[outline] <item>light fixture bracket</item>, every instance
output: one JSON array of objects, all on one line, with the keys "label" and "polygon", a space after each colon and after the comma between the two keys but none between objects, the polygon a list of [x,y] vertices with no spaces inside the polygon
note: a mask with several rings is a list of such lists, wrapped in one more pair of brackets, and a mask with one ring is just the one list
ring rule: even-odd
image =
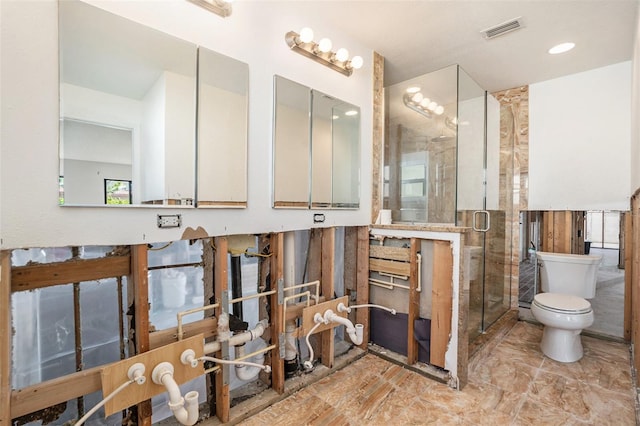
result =
[{"label": "light fixture bracket", "polygon": [[318,47],[318,44],[312,41],[307,43],[300,41],[299,34],[294,31],[288,31],[285,36],[285,40],[288,46],[294,51],[328,67],[346,76],[351,76],[353,72],[353,68],[349,66],[348,67],[349,61],[338,61],[335,57],[335,53],[331,52],[321,52]]},{"label": "light fixture bracket", "polygon": [[209,0],[211,1],[203,0],[186,0],[201,7],[222,17],[226,17],[230,16],[232,12],[232,8],[231,3],[220,0]]}]

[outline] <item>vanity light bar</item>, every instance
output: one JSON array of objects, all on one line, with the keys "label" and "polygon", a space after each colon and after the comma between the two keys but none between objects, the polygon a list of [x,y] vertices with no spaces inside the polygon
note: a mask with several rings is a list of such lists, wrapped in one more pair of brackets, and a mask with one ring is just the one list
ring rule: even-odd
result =
[{"label": "vanity light bar", "polygon": [[313,42],[313,31],[309,28],[304,28],[298,33],[291,31],[287,32],[285,36],[285,40],[288,46],[294,51],[347,76],[352,75],[354,69],[358,69],[362,67],[363,63],[362,57],[358,56],[349,59],[349,54],[347,50],[343,48],[339,49],[335,52],[331,51],[331,43],[329,39],[324,38],[319,43]]},{"label": "vanity light bar", "polygon": [[231,0],[186,0],[192,3],[204,8],[222,17],[227,17],[231,15],[232,11]]}]

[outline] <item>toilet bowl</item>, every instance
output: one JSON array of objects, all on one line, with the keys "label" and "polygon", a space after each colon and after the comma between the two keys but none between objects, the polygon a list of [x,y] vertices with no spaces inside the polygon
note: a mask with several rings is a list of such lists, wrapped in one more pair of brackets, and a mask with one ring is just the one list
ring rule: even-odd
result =
[{"label": "toilet bowl", "polygon": [[598,266],[603,258],[599,256],[536,252],[540,268],[541,288],[542,292],[536,295],[531,306],[531,312],[536,320],[544,325],[543,337],[540,346],[543,353],[550,358],[560,362],[575,362],[582,358],[583,352],[580,336],[583,329],[592,325],[594,321],[594,314],[590,304],[587,300],[595,297]]},{"label": "toilet bowl", "polygon": [[592,325],[594,321],[594,315],[590,303],[581,297],[557,293],[541,293],[535,296],[531,308],[532,315],[544,325],[543,336],[540,345],[542,352],[550,358],[560,362],[574,362],[580,360],[584,354],[580,336],[582,330]]}]

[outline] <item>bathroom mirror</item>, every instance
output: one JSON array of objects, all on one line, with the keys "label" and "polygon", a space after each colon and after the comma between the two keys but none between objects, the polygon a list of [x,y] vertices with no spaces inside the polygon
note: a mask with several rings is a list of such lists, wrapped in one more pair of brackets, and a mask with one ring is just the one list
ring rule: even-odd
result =
[{"label": "bathroom mirror", "polygon": [[249,65],[199,46],[198,77],[198,92],[197,203],[197,207],[247,207],[247,139],[248,117],[248,93]]},{"label": "bathroom mirror", "polygon": [[360,108],[347,103],[321,92],[312,90],[312,120],[311,159],[312,163],[311,208],[357,208],[359,204],[360,130]]},{"label": "bathroom mirror", "polygon": [[275,76],[274,135],[274,207],[295,208],[309,208],[310,180],[310,133],[311,125],[310,120],[311,90],[307,87],[279,76]]},{"label": "bathroom mirror", "polygon": [[275,79],[274,156],[274,207],[287,208],[359,208],[360,156],[360,109],[336,98],[283,78],[276,75]]},{"label": "bathroom mirror", "polygon": [[195,174],[196,46],[184,41],[79,1],[59,1],[60,109],[60,203],[64,205],[94,205],[117,204],[150,205],[192,205],[195,194]]}]

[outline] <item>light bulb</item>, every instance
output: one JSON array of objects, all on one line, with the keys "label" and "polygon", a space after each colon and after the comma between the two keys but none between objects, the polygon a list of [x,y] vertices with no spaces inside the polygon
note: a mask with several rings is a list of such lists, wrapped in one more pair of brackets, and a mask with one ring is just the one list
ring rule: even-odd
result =
[{"label": "light bulb", "polygon": [[435,108],[434,113],[437,115],[442,115],[444,111],[444,107],[439,105]]},{"label": "light bulb", "polygon": [[411,94],[419,92],[421,89],[420,87],[416,86],[412,86],[408,88],[407,87],[406,92]]},{"label": "light bulb", "polygon": [[358,114],[358,111],[356,110],[349,110],[345,112],[345,115],[348,116],[354,116]]},{"label": "light bulb", "polygon": [[319,41],[318,46],[318,50],[321,52],[326,53],[330,51],[332,47],[332,43],[330,39],[328,38],[323,38]]},{"label": "light bulb", "polygon": [[305,27],[300,30],[299,38],[302,43],[308,43],[312,41],[314,36],[313,31],[310,27]]},{"label": "light bulb", "polygon": [[355,69],[360,69],[363,65],[364,62],[362,57],[360,56],[355,56],[351,59],[350,64],[351,62],[351,67]]},{"label": "light bulb", "polygon": [[341,49],[338,49],[335,55],[335,59],[341,62],[343,62],[347,61],[349,57],[349,53],[347,49],[343,48],[339,48]]},{"label": "light bulb", "polygon": [[411,99],[412,99],[413,102],[418,103],[419,103],[423,100],[424,96],[421,92],[418,92],[414,94]]},{"label": "light bulb", "polygon": [[424,97],[420,102],[420,106],[426,109],[431,102],[430,98],[428,98]]},{"label": "light bulb", "polygon": [[432,102],[428,104],[427,109],[431,111],[433,111],[437,108],[438,104],[436,102],[432,101]]}]

